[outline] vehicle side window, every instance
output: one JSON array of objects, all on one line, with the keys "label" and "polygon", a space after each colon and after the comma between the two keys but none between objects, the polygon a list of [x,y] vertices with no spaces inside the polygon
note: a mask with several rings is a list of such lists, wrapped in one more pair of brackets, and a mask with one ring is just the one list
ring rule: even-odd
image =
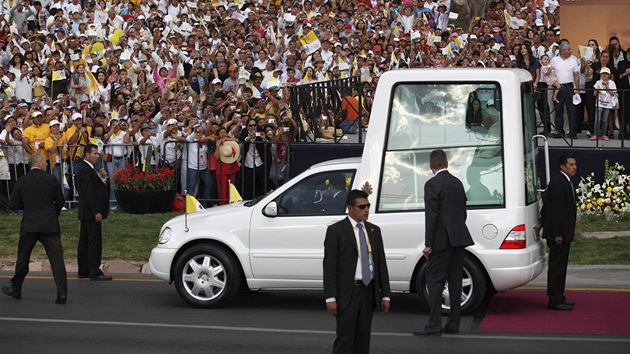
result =
[{"label": "vehicle side window", "polygon": [[333,171],[321,173],[307,177],[286,191],[276,199],[278,207],[278,216],[339,215],[345,214],[346,210],[346,198],[348,189],[352,185],[352,181],[356,172],[355,170],[345,170],[343,171]]}]

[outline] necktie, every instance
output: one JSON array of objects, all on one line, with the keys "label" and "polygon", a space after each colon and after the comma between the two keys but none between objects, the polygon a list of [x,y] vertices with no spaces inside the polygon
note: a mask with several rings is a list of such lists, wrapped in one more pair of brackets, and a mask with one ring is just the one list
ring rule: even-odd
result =
[{"label": "necktie", "polygon": [[572,196],[575,204],[575,189],[573,184],[571,180],[569,180],[572,194]]},{"label": "necktie", "polygon": [[357,226],[359,230],[359,235],[360,255],[362,270],[362,282],[366,285],[370,284],[371,278],[369,263],[369,254],[367,245],[366,236],[362,224],[358,223]]}]

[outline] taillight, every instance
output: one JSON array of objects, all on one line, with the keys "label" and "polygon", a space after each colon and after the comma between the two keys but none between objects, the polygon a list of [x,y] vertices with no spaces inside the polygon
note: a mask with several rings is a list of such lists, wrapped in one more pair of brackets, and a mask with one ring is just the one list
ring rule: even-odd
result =
[{"label": "taillight", "polygon": [[525,225],[521,224],[513,228],[508,234],[505,238],[500,247],[500,249],[522,249],[526,248],[526,232]]}]

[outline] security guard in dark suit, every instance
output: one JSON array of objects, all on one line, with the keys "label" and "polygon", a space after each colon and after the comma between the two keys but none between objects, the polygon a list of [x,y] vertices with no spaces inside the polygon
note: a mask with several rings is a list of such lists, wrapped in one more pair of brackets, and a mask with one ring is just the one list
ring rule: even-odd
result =
[{"label": "security guard in dark suit", "polygon": [[67,299],[67,276],[64,261],[58,217],[64,205],[64,198],[61,185],[52,174],[46,172],[47,166],[46,158],[42,154],[36,153],[29,158],[30,172],[19,178],[11,195],[10,206],[11,210],[23,210],[23,216],[20,229],[20,237],[18,247],[18,254],[15,269],[15,274],[10,283],[2,287],[3,292],[17,300],[21,299],[21,291],[24,280],[29,270],[28,266],[32,250],[38,240],[42,243],[49,258],[54,279],[57,289],[57,298],[54,303],[65,304]]},{"label": "security guard in dark suit", "polygon": [[97,172],[94,167],[99,158],[98,147],[92,144],[86,144],[84,152],[84,160],[80,163],[77,175],[77,188],[79,192],[79,199],[78,218],[81,224],[77,255],[79,278],[89,278],[93,281],[109,281],[113,278],[105,275],[100,269],[102,251],[102,221],[108,217],[109,209],[109,182],[106,171],[102,168]]},{"label": "security guard in dark suit", "polygon": [[545,204],[543,208],[543,235],[550,250],[548,263],[547,293],[549,300],[547,309],[554,310],[569,311],[573,309],[575,302],[567,300],[564,295],[570,246],[574,238],[577,212],[575,193],[571,178],[575,176],[577,169],[576,161],[574,155],[564,155],[559,158],[560,173],[551,178],[548,186]]},{"label": "security guard in dark suit", "polygon": [[337,336],[333,346],[333,353],[368,353],[370,348],[371,325],[374,308],[379,308],[382,314],[386,314],[390,307],[390,285],[382,237],[379,226],[366,222],[369,215],[368,193],[360,190],[353,190],[348,193],[346,204],[349,212],[348,217],[328,227],[324,245],[323,275],[327,310],[331,315],[336,316]]},{"label": "security guard in dark suit", "polygon": [[[442,150],[433,150],[430,155],[430,167],[435,176],[424,185],[425,219],[425,246],[423,253],[428,259],[426,277],[426,282],[429,294],[430,315],[428,323],[422,331],[414,332],[415,335],[426,336],[440,336],[443,331],[450,334],[458,334],[461,317],[460,309],[461,301],[463,262],[466,247],[474,244],[466,223],[467,214],[466,205],[466,193],[460,180],[449,173],[446,153]],[[445,280],[448,284],[450,300],[450,312],[446,324],[442,330],[442,312],[441,303]]]}]

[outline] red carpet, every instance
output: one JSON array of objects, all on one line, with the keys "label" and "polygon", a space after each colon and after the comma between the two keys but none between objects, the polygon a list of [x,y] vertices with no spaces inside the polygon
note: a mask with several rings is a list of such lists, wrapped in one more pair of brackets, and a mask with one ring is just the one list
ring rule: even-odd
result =
[{"label": "red carpet", "polygon": [[572,311],[557,311],[547,310],[547,299],[546,292],[538,290],[519,290],[496,294],[490,303],[480,326],[480,332],[509,333],[551,333],[574,334],[630,334],[630,292],[576,291],[565,293],[566,298],[577,303]]}]

